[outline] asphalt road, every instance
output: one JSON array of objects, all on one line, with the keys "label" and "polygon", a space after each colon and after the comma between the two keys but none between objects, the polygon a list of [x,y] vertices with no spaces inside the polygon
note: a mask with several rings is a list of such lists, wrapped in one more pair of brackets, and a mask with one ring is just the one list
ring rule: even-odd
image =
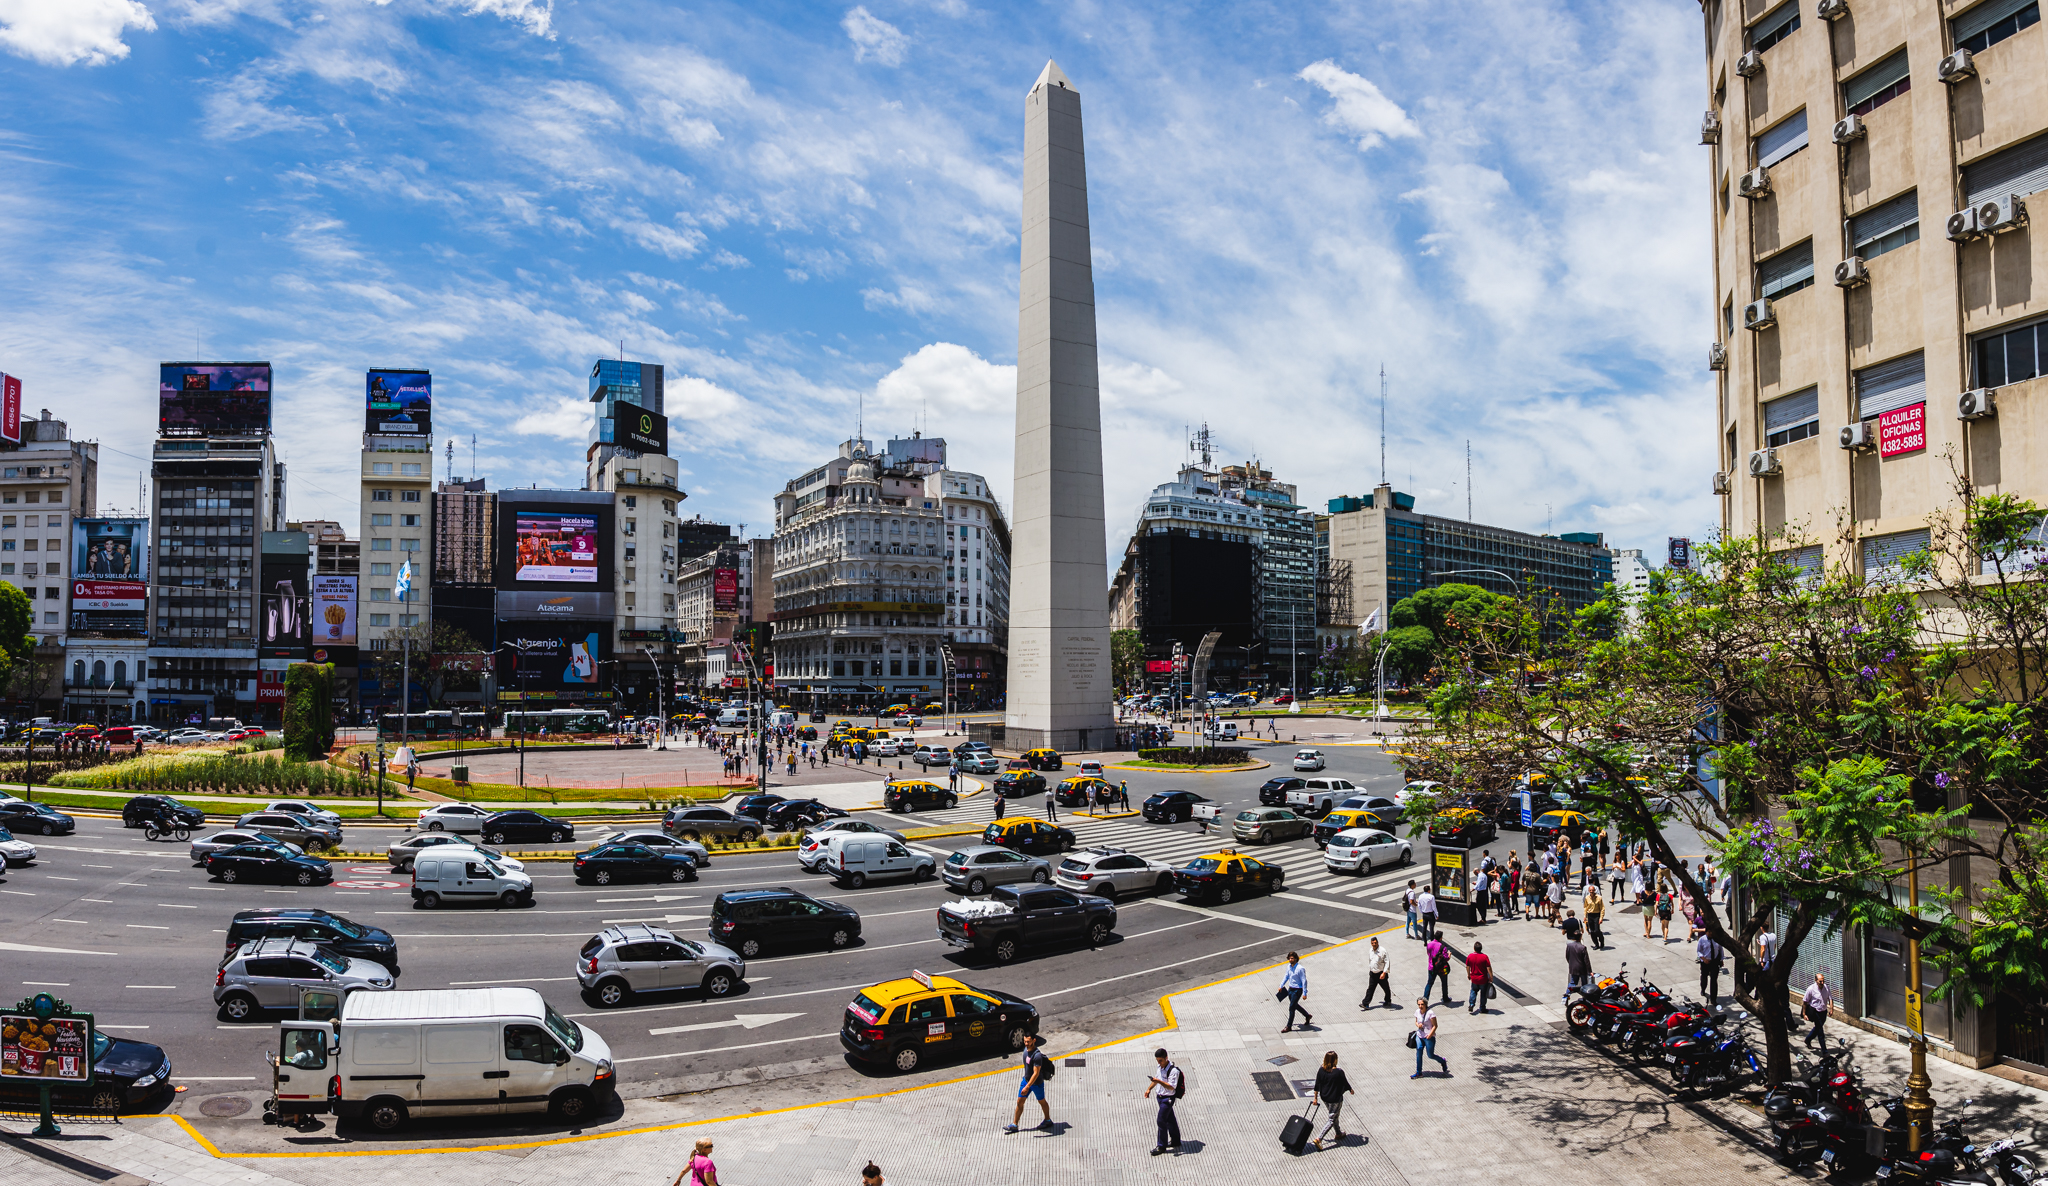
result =
[{"label": "asphalt road", "polygon": [[[413,910],[405,877],[378,863],[339,863],[335,885],[307,888],[218,884],[190,864],[184,843],[151,843],[112,820],[82,820],[74,837],[34,838],[42,858],[32,867],[10,870],[0,890],[7,991],[25,995],[45,988],[94,1013],[109,1033],[164,1046],[193,1095],[267,1086],[263,1056],[274,1040],[273,1024],[228,1024],[218,1019],[210,995],[231,914],[257,906],[319,906],[396,933],[403,967],[401,989],[521,983],[538,989],[555,1007],[605,1036],[620,1061],[623,1094],[662,1094],[689,1077],[840,1054],[836,1033],[846,1003],[859,988],[921,968],[1016,993],[1039,1006],[1049,1031],[1074,1024],[1111,1001],[1170,991],[1274,960],[1286,951],[1398,924],[1398,889],[1422,867],[1347,878],[1322,876],[1319,856],[1306,840],[1258,851],[1289,866],[1289,891],[1224,907],[1193,906],[1174,896],[1121,903],[1117,938],[1106,946],[1039,953],[1003,969],[979,963],[937,940],[933,911],[955,895],[938,882],[842,890],[801,870],[789,853],[716,857],[697,883],[579,887],[565,863],[535,863],[536,903],[527,909]],[[694,990],[639,999],[629,1008],[600,1011],[582,1000],[572,971],[576,950],[608,923],[643,920],[701,940],[714,896],[724,890],[786,884],[854,906],[863,915],[863,941],[849,950],[773,953],[750,962],[747,990],[719,1001],[700,1000]],[[1153,825],[1134,819],[1095,821],[1083,816],[1074,825],[1085,843],[1113,843],[1175,863],[1229,842],[1197,835],[1193,825]],[[1284,743],[1266,752],[1278,769],[1227,775],[1131,772],[1132,802],[1157,789],[1189,786],[1229,809],[1256,804],[1257,785],[1283,769],[1294,747]],[[1401,780],[1377,749],[1323,743],[1332,773],[1384,792]],[[951,811],[872,819],[913,823],[980,822],[992,813],[985,795]],[[380,851],[400,830],[350,828],[350,848]],[[973,838],[926,843],[939,857]]]}]

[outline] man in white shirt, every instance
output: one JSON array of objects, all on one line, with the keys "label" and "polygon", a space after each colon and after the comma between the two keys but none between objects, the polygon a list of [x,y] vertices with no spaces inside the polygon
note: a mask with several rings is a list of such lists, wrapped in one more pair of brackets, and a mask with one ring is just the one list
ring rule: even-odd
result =
[{"label": "man in white shirt", "polygon": [[1383,993],[1386,1006],[1393,1007],[1388,977],[1389,969],[1388,956],[1376,936],[1370,939],[1370,952],[1368,962],[1368,989],[1360,1005],[1361,1010],[1370,1009],[1375,991]]},{"label": "man in white shirt", "polygon": [[1426,941],[1435,935],[1438,915],[1437,902],[1430,886],[1423,886],[1418,896],[1417,903],[1421,938]]},{"label": "man in white shirt", "polygon": [[1169,1059],[1167,1051],[1163,1047],[1155,1050],[1154,1055],[1160,1073],[1149,1077],[1150,1081],[1145,1093],[1149,1098],[1156,1089],[1158,1106],[1155,1147],[1150,1152],[1155,1156],[1181,1148],[1181,1135],[1174,1106],[1182,1092],[1183,1074]]},{"label": "man in white shirt", "polygon": [[1828,1017],[1832,999],[1831,990],[1826,982],[1825,972],[1816,970],[1812,983],[1804,995],[1803,1006],[1806,1018],[1811,1024],[1811,1028],[1803,1042],[1811,1049],[1818,1039],[1820,1051],[1826,1052],[1826,1042],[1823,1029]]},{"label": "man in white shirt", "polygon": [[1417,901],[1419,897],[1416,880],[1410,879],[1403,895],[1403,906],[1406,917],[1406,924],[1404,930],[1404,938],[1417,938],[1418,908]]}]

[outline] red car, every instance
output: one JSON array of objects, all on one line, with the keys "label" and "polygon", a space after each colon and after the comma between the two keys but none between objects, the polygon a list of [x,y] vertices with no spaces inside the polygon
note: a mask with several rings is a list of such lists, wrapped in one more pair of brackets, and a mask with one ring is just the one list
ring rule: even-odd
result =
[{"label": "red car", "polygon": [[1295,698],[1289,693],[1283,693],[1274,699],[1273,703],[1276,705],[1284,705],[1293,703]]}]

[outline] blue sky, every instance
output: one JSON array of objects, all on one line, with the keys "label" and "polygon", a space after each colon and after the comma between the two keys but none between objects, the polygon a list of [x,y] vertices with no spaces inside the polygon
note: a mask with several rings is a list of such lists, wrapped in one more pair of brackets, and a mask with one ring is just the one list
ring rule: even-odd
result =
[{"label": "blue sky", "polygon": [[1186,425],[1208,422],[1227,461],[1258,457],[1314,507],[1379,479],[1378,367],[1390,375],[1388,473],[1429,512],[1464,514],[1466,439],[1472,440],[1474,518],[1524,529],[1605,530],[1611,543],[1658,550],[1666,534],[1704,535],[1714,522],[1707,161],[1695,131],[1704,96],[1699,9],[1694,0],[1170,4],[874,0],[862,5],[528,0],[0,0],[0,369],[23,378],[28,409],[46,407],[104,442],[101,507],[127,508],[152,432],[159,360],[270,359],[277,367],[276,431],[292,471],[291,515],[353,522],[364,369],[392,364],[433,370],[437,438],[458,437],[457,467],[502,485],[580,485],[590,364],[615,352],[668,365],[671,438],[694,512],[766,530],[772,493],[851,434],[858,407],[875,439],[923,426],[950,441],[954,463],[1009,488],[1022,98],[1050,56],[1084,98],[1101,344],[1110,549],[1119,550],[1145,492],[1186,458]]}]

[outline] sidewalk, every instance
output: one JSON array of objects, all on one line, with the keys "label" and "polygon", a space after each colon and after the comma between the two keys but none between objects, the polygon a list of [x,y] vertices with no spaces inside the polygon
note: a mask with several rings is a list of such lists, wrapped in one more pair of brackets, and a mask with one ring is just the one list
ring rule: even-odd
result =
[{"label": "sidewalk", "polygon": [[[882,1078],[869,1098],[805,1105],[793,1080],[786,1110],[731,1116],[736,1096],[717,1092],[630,1103],[620,1127],[547,1144],[482,1128],[470,1147],[354,1154],[325,1133],[297,1145],[252,1119],[191,1119],[228,1149],[264,1148],[269,1155],[216,1158],[173,1118],[134,1118],[113,1129],[79,1125],[62,1139],[65,1151],[167,1186],[350,1186],[370,1175],[430,1172],[438,1184],[534,1183],[607,1177],[623,1186],[667,1186],[700,1135],[714,1138],[721,1182],[737,1186],[845,1186],[871,1157],[894,1184],[986,1182],[1126,1186],[1206,1181],[1465,1185],[1471,1181],[1594,1180],[1605,1186],[1668,1186],[1671,1181],[1782,1181],[1791,1176],[1738,1134],[1761,1123],[1727,1102],[1710,1109],[1675,1104],[1657,1076],[1622,1067],[1566,1032],[1554,1007],[1563,977],[1560,933],[1539,922],[1513,921],[1449,933],[1461,951],[1482,940],[1502,980],[1518,991],[1481,1017],[1444,1007],[1438,1047],[1451,1071],[1411,1080],[1415,1056],[1402,1044],[1423,975],[1421,944],[1383,931],[1399,1007],[1360,1012],[1366,939],[1304,952],[1317,1028],[1282,1035],[1274,965],[1170,997],[1163,1028],[1079,1051],[1053,1038],[1048,1051],[1064,1061],[1049,1092],[1056,1129],[1003,1135],[1015,1094],[1015,1071],[982,1061],[963,1066],[964,1078],[894,1093]],[[1344,1111],[1348,1142],[1296,1158],[1282,1151],[1276,1137],[1289,1114],[1308,1112],[1303,1094],[1325,1050],[1336,1050],[1357,1092]],[[1179,1156],[1149,1157],[1155,1106],[1141,1096],[1155,1046],[1165,1045],[1189,1078],[1179,1113],[1185,1144]],[[1631,936],[1625,915],[1610,951],[1595,954],[1595,969],[1610,973],[1622,959],[1675,991],[1691,987],[1689,949]],[[1983,1100],[2002,1092],[2040,1116],[2041,1094],[1937,1060],[1930,1068],[1940,1115],[1968,1094]],[[0,1182],[41,1184],[64,1177],[0,1144]],[[776,1109],[774,1084],[745,1093]],[[1867,1034],[1845,1034],[1861,1046],[1885,1044]]]}]

